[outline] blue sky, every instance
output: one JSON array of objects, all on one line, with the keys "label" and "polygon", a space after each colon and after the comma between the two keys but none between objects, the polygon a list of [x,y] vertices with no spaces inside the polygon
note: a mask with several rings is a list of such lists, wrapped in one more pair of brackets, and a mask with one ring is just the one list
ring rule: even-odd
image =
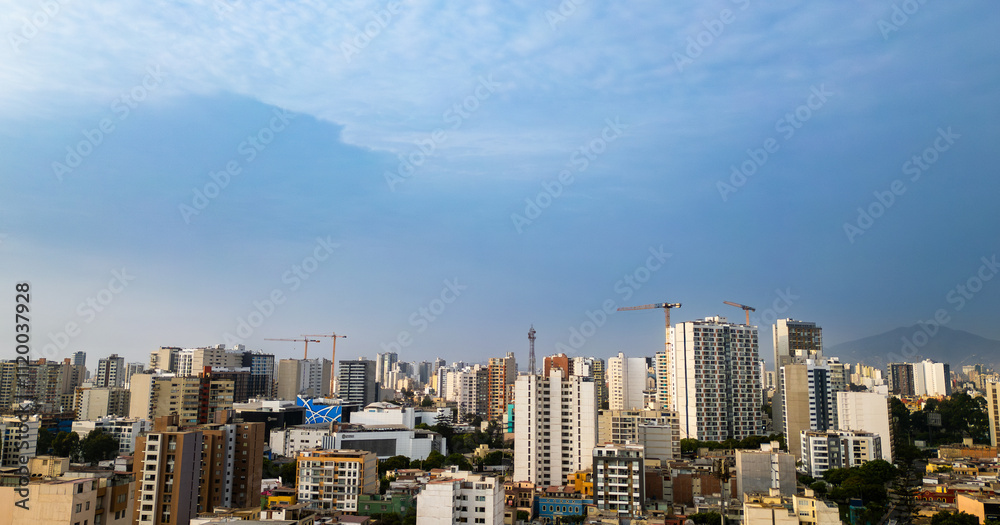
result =
[{"label": "blue sky", "polygon": [[[260,2],[217,0],[200,2],[55,3],[47,13],[34,1],[7,2],[0,25],[0,272],[9,290],[23,279],[31,282],[32,336],[36,355],[60,358],[82,349],[95,359],[113,352],[141,361],[157,346],[197,346],[236,341],[286,357],[300,354],[299,345],[263,340],[335,331],[349,336],[338,344],[338,357],[370,356],[399,344],[402,360],[479,360],[511,350],[526,364],[528,326],[535,324],[538,356],[567,348],[579,355],[652,355],[663,343],[661,311],[596,314],[601,309],[666,301],[683,303],[673,320],[744,315],[723,300],[756,306],[764,357],[771,357],[770,320],[788,316],[820,323],[828,344],[860,338],[948,313],[948,326],[999,339],[1000,282],[987,262],[997,253],[999,12],[981,3],[735,1],[607,4],[590,2]],[[14,323],[0,324],[0,339],[14,341]],[[971,283],[960,308],[953,294]]]}]

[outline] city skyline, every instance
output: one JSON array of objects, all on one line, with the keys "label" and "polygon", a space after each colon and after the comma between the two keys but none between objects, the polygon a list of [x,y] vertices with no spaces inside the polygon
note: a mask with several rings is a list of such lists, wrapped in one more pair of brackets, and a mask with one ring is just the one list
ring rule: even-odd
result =
[{"label": "city skyline", "polygon": [[[301,347],[264,341],[332,331],[349,336],[337,348],[338,359],[371,358],[399,342],[402,361],[500,356],[512,350],[525,367],[528,326],[538,329],[536,356],[558,353],[562,343],[580,356],[655,355],[665,341],[659,312],[615,314],[616,307],[680,301],[674,322],[721,316],[740,323],[744,313],[723,300],[754,306],[763,357],[770,362],[772,316],[821,324],[826,347],[938,318],[943,325],[999,341],[997,271],[996,164],[998,53],[993,41],[1000,14],[971,5],[927,2],[901,17],[890,3],[817,3],[805,8],[735,0],[696,6],[646,4],[608,7],[583,3],[450,6],[396,2],[331,5],[315,0],[295,5],[217,1],[199,5],[135,3],[116,7],[69,3],[42,17],[35,2],[13,1],[0,28],[6,37],[0,55],[0,266],[10,292],[16,282],[31,282],[32,358],[55,339],[58,360],[78,351],[142,362],[159,346],[190,347],[239,342],[284,358],[300,356]],[[12,344],[15,327],[0,324],[0,338]],[[594,334],[572,344],[587,322],[595,323]]]}]

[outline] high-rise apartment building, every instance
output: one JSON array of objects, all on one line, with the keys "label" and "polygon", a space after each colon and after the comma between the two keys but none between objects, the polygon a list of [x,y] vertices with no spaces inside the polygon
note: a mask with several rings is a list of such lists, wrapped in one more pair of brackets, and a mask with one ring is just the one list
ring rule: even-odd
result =
[{"label": "high-rise apartment building", "polygon": [[276,392],[278,399],[294,400],[300,395],[306,397],[330,397],[330,379],[333,367],[330,360],[323,358],[315,359],[281,359],[278,365]]},{"label": "high-rise apartment building", "polygon": [[394,352],[386,352],[384,353],[378,353],[376,357],[376,362],[375,381],[383,385],[388,384],[389,374],[394,368],[395,365],[398,361],[398,354]]},{"label": "high-rise apartment building", "polygon": [[140,525],[187,525],[196,516],[199,499],[199,484],[202,467],[203,435],[200,430],[179,430],[177,416],[169,416],[155,420],[153,431],[137,439],[133,471],[138,487],[134,494],[134,508],[133,523]]},{"label": "high-rise apartment building", "polygon": [[[780,370],[783,380],[782,405],[772,407],[772,413],[781,411],[784,426],[781,431],[787,436],[799,436],[802,431],[811,430],[825,431],[837,428],[836,409],[837,398],[836,393],[845,389],[833,377],[832,369],[825,360],[807,359],[803,362],[796,362],[784,365]],[[801,459],[802,455],[799,440],[788,440],[789,452],[797,459]]]},{"label": "high-rise apartment building", "polygon": [[909,363],[890,363],[888,366],[888,383],[890,394],[898,396],[912,396],[916,395],[915,385],[914,370],[913,364]]},{"label": "high-rise apartment building", "polygon": [[592,379],[578,376],[571,376],[564,379],[561,374],[553,373],[549,376],[522,375],[517,378],[514,389],[514,418],[515,440],[514,481],[527,481],[543,486],[563,484],[569,474],[584,470],[592,465],[592,451],[597,439],[597,402],[595,385]]},{"label": "high-rise apartment building", "polygon": [[658,408],[666,410],[672,410],[675,394],[671,380],[672,369],[670,365],[671,361],[665,350],[654,354],[654,363],[656,386]]},{"label": "high-rise apartment building", "polygon": [[339,390],[338,395],[344,404],[358,404],[365,406],[378,400],[380,385],[376,379],[376,362],[359,358],[358,360],[340,361],[338,383]]},{"label": "high-rise apartment building", "polygon": [[117,387],[108,387],[92,388],[78,387],[76,393],[77,401],[74,408],[77,420],[96,420],[110,416],[115,417],[127,417],[130,409],[130,391],[126,389]]},{"label": "high-rise apartment building", "polygon": [[[351,514],[357,514],[359,496],[363,494],[378,494],[377,457],[375,453],[361,450],[331,450],[315,449],[300,452],[296,459],[298,502],[306,504],[308,508],[324,515],[340,512]],[[372,376],[374,376],[374,362],[369,361],[372,365]]]},{"label": "high-rise apartment building", "polygon": [[174,372],[177,364],[177,355],[182,349],[175,347],[162,347],[150,353],[150,369],[155,370],[159,370],[163,372]]},{"label": "high-rise apartment building", "polygon": [[630,443],[643,445],[645,449],[645,456],[647,463],[663,462],[678,459],[681,455],[679,425],[675,412],[664,410],[615,410],[608,409],[598,411],[598,444],[626,444]]},{"label": "high-rise apartment building", "polygon": [[276,393],[275,378],[276,378],[275,361],[275,355],[249,351],[242,353],[241,367],[250,369],[250,381],[248,393],[249,398],[262,398],[269,399],[275,397]]},{"label": "high-rise apartment building", "polygon": [[646,358],[629,358],[619,351],[617,356],[608,359],[608,368],[609,410],[632,410],[645,408],[643,392],[646,388],[646,383],[648,372]]},{"label": "high-rise apartment building", "polygon": [[513,352],[508,352],[504,358],[490,358],[488,365],[488,390],[487,421],[502,422],[507,411],[507,406],[511,399],[513,385],[517,376],[517,367]]},{"label": "high-rise apartment building", "polygon": [[162,416],[179,415],[179,424],[184,427],[210,423],[216,410],[233,409],[234,389],[234,381],[216,378],[210,373],[205,373],[198,377],[179,377],[172,375],[138,374],[133,377],[130,403],[129,416],[152,420]]},{"label": "high-rise apartment building", "polygon": [[125,389],[129,389],[131,385],[131,376],[145,372],[145,363],[137,362],[132,363],[126,363],[125,385]]},{"label": "high-rise apartment building", "polygon": [[671,329],[674,353],[672,383],[677,392],[674,399],[682,438],[715,441],[744,438],[760,434],[763,430],[763,420],[759,403],[761,385],[757,363],[759,358],[757,327],[731,323],[719,316],[677,324]]},{"label": "high-rise apartment building", "polygon": [[995,377],[984,381],[984,389],[986,390],[987,408],[990,430],[991,446],[996,447],[1000,445],[1000,383]]},{"label": "high-rise apartment building", "polygon": [[837,392],[838,430],[867,431],[880,437],[882,459],[893,462],[894,442],[891,427],[891,408],[889,396],[881,393],[871,392]]},{"label": "high-rise apartment building", "polygon": [[950,396],[952,392],[950,374],[950,365],[947,363],[939,363],[927,359],[918,363],[912,363],[913,378],[914,384],[914,395],[919,396],[927,396],[931,397]]},{"label": "high-rise apartment building", "polygon": [[642,445],[630,444],[604,444],[593,449],[594,503],[598,509],[617,512],[619,517],[630,517],[637,518],[645,514],[645,470],[644,449]]},{"label": "high-rise apartment building", "polygon": [[485,419],[487,415],[489,371],[488,367],[480,365],[476,365],[455,372],[458,407],[458,412],[460,416],[468,414],[481,417]]},{"label": "high-rise apartment building", "polygon": [[17,360],[0,361],[0,407],[7,409],[19,402],[18,395],[33,400],[41,412],[52,413],[74,411],[75,388],[83,384],[83,366],[73,366],[70,358],[65,358],[62,362],[50,361],[42,358],[19,366]]},{"label": "high-rise apartment building", "polygon": [[259,505],[264,452],[264,444],[266,439],[265,424],[261,422],[247,423],[234,423],[232,410],[216,412],[216,423],[196,427],[203,433],[203,447],[198,512],[210,512],[217,507],[232,508],[245,508]]},{"label": "high-rise apartment building", "polygon": [[[783,397],[784,389],[781,374],[781,368],[786,365],[811,359],[816,360],[823,358],[822,329],[814,323],[785,318],[777,320],[773,327],[773,341],[775,368],[775,392],[772,402],[772,407],[783,407]],[[784,429],[783,413],[779,410],[772,409],[774,429]]]},{"label": "high-rise apartment building", "polygon": [[34,457],[36,453],[38,434],[40,427],[40,419],[38,415],[28,417],[27,421],[22,422],[18,417],[0,417],[0,468],[16,468],[24,466],[20,461],[21,457]]},{"label": "high-rise apartment building", "polygon": [[124,387],[126,378],[125,362],[124,358],[115,354],[99,360],[95,376],[94,387]]}]

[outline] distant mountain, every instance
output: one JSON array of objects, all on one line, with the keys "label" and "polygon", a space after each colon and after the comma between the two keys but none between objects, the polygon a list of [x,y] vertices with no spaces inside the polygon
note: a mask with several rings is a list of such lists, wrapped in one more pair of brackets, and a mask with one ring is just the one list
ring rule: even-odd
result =
[{"label": "distant mountain", "polygon": [[888,362],[915,362],[928,359],[938,362],[949,363],[952,370],[960,370],[961,366],[982,363],[996,366],[1000,365],[1000,341],[989,339],[964,331],[941,327],[932,336],[919,325],[908,327],[902,327],[880,334],[824,348],[824,357],[839,357],[842,363],[862,363],[884,369]]}]

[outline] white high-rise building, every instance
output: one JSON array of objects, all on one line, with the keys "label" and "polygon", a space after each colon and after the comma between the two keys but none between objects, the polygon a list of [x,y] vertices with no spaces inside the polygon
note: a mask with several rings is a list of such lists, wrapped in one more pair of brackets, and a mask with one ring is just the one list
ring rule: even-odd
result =
[{"label": "white high-rise building", "polygon": [[574,376],[563,379],[561,373],[554,373],[547,377],[538,375],[522,375],[517,378],[514,389],[514,422],[515,438],[514,481],[528,481],[541,486],[563,485],[568,475],[591,467],[593,449],[597,441],[598,417],[595,383],[589,378]]},{"label": "white high-rise building", "polygon": [[378,353],[376,359],[376,381],[383,385],[390,384],[389,379],[389,373],[393,370],[394,366],[398,361],[398,354],[394,352],[386,352],[384,353]]},{"label": "white high-rise building", "polygon": [[672,383],[676,391],[674,402],[680,426],[681,437],[713,441],[723,441],[730,438],[738,439],[761,434],[764,429],[760,401],[761,389],[757,327],[731,323],[721,316],[676,324],[671,330],[674,355]]},{"label": "white high-rise building", "polygon": [[645,408],[643,392],[646,387],[648,369],[645,358],[627,358],[621,351],[617,356],[608,358],[609,410],[629,410]]},{"label": "white high-rise building", "polygon": [[921,362],[912,364],[914,387],[914,394],[917,396],[927,396],[931,397],[948,396],[952,393],[950,378],[950,366],[946,363],[937,363],[928,359]]},{"label": "white high-rise building", "polygon": [[882,458],[891,463],[893,459],[893,442],[891,430],[891,420],[889,396],[884,394],[871,392],[837,392],[838,416],[838,430],[867,431],[880,437]]}]

